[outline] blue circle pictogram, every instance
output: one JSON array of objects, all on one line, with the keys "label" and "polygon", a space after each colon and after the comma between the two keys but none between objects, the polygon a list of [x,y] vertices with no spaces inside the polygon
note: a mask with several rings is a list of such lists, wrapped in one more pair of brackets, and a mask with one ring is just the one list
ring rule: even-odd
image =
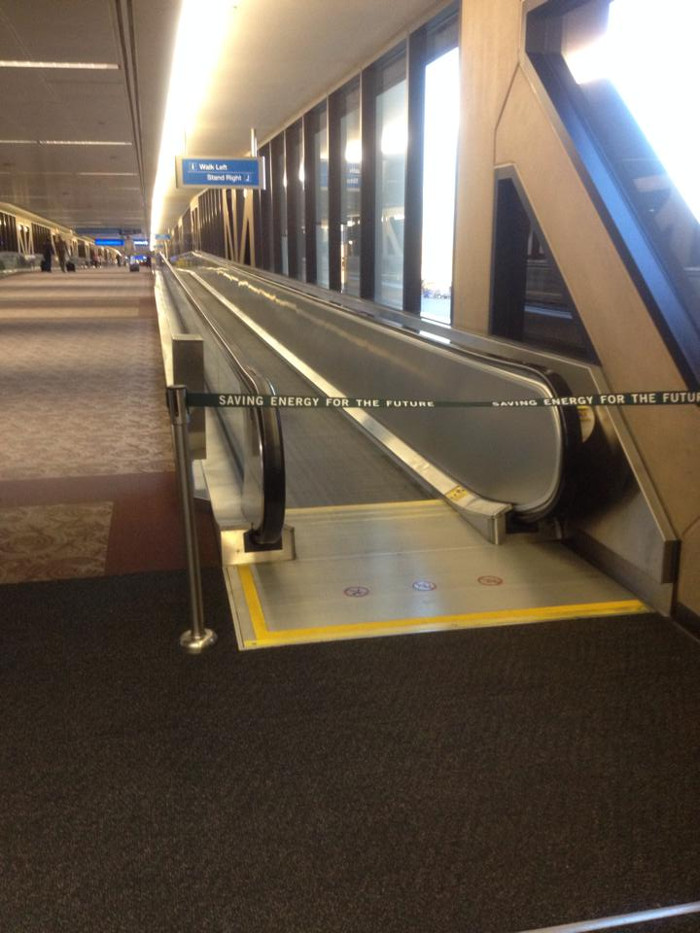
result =
[{"label": "blue circle pictogram", "polygon": [[422,592],[434,591],[437,587],[436,583],[426,580],[417,580],[413,582],[412,586],[414,590]]}]

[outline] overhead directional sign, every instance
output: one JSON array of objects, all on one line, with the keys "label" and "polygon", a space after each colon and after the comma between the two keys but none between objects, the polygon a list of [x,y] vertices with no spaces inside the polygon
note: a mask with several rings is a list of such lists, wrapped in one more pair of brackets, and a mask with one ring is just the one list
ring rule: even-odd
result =
[{"label": "overhead directional sign", "polygon": [[216,187],[245,188],[265,188],[264,160],[260,158],[240,158],[236,159],[201,157],[176,157],[176,175],[178,187],[195,187],[199,188]]},{"label": "overhead directional sign", "polygon": [[123,247],[125,242],[123,237],[95,237],[95,244],[98,246]]}]

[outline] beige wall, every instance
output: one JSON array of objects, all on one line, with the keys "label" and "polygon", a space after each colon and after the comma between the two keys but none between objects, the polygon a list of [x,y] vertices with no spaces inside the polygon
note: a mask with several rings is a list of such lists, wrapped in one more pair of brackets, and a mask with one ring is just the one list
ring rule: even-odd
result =
[{"label": "beige wall", "polygon": [[[457,260],[454,285],[456,326],[479,333],[488,331],[495,167],[514,166],[601,361],[607,381],[613,390],[624,391],[682,388],[684,384],[600,218],[568,154],[559,129],[549,116],[545,94],[532,70],[520,63],[522,0],[463,0],[461,44],[462,68],[462,109],[455,247]],[[623,409],[623,414],[676,533],[682,543],[678,600],[700,614],[700,413],[696,407]]]}]

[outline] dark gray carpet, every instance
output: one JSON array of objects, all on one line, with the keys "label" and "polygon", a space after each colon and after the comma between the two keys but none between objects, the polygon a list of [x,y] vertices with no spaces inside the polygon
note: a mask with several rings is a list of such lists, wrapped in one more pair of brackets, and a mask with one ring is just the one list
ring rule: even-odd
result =
[{"label": "dark gray carpet", "polygon": [[[237,653],[218,570],[204,579],[207,616],[222,638],[210,653],[197,659],[181,654],[176,640],[187,619],[185,578],[168,573],[4,587],[1,633],[2,741],[0,929],[9,933],[142,933],[380,933],[502,933],[700,899],[699,767],[700,733],[700,644],[658,617],[559,623]],[[688,918],[667,931],[700,929],[700,918]]]}]

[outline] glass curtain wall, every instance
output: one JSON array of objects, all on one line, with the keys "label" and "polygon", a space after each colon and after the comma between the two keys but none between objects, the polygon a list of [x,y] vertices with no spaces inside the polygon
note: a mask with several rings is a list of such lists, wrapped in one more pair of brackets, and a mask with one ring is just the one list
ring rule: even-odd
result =
[{"label": "glass curtain wall", "polygon": [[[458,105],[457,3],[453,3],[430,21],[414,30],[404,42],[357,74],[259,149],[268,173],[267,187],[260,192],[254,261],[264,268],[355,297],[359,297],[440,320],[450,320]],[[241,210],[232,210],[232,242],[235,246],[241,233]],[[189,213],[183,219],[183,236],[188,245],[196,232]],[[253,252],[238,257],[243,262],[252,261]],[[210,219],[206,211],[201,216],[204,229]]]},{"label": "glass curtain wall", "polygon": [[18,247],[17,240],[16,221],[14,216],[0,211],[0,251],[5,251],[16,252]]},{"label": "glass curtain wall", "polygon": [[315,193],[314,201],[315,219],[316,283],[324,287],[329,288],[329,150],[327,109],[325,104],[312,113],[313,149],[313,181]]},{"label": "glass curtain wall", "polygon": [[355,80],[340,92],[339,98],[340,114],[340,218],[341,240],[341,291],[350,295],[359,296],[360,288],[361,184],[362,147],[360,113],[360,81]]},{"label": "glass curtain wall", "polygon": [[375,120],[376,132],[375,155],[376,179],[375,232],[375,301],[401,310],[403,306],[403,266],[405,210],[404,206],[406,161],[408,137],[408,104],[405,51],[403,49],[384,64],[377,66],[376,77]]},{"label": "glass curtain wall", "polygon": [[273,271],[289,275],[288,250],[287,194],[287,179],[285,167],[285,153],[284,134],[280,133],[271,143],[271,176],[273,227]]},{"label": "glass curtain wall", "polygon": [[458,29],[457,20],[454,15],[450,20],[428,34],[427,53],[428,61],[425,72],[423,175],[423,210],[421,287],[421,316],[450,324],[453,270],[454,224],[456,189],[456,170],[460,111]]},{"label": "glass curtain wall", "polygon": [[700,187],[697,167],[700,154],[700,136],[695,112],[697,93],[697,38],[700,27],[700,6],[696,0],[668,0],[663,4],[649,0],[550,0],[528,14],[527,45],[529,57],[547,89],[579,153],[584,168],[597,189],[624,248],[624,260],[643,281],[648,294],[648,307],[684,374],[696,380],[700,365],[697,349],[700,332]]},{"label": "glass curtain wall", "polygon": [[288,238],[288,266],[287,275],[306,282],[305,211],[304,188],[305,178],[302,121],[298,121],[286,130],[286,179]]}]

